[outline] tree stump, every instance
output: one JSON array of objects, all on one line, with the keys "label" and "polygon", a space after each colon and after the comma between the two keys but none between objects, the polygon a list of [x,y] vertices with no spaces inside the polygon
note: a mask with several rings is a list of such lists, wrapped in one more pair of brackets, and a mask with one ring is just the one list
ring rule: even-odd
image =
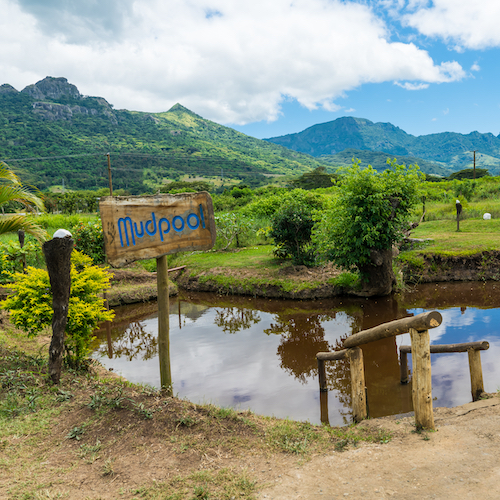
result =
[{"label": "tree stump", "polygon": [[53,296],[52,303],[53,310],[52,329],[52,338],[49,350],[49,376],[55,385],[59,383],[61,374],[64,349],[65,330],[67,322],[71,281],[70,275],[71,265],[71,253],[73,249],[73,239],[66,237],[64,238],[55,238],[44,243],[42,248],[46,262],[48,272]]}]

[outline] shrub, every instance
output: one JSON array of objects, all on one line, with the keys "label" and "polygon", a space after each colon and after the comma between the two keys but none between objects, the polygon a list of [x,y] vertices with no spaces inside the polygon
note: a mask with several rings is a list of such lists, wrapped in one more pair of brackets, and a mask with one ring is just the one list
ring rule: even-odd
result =
[{"label": "shrub", "polygon": [[273,238],[277,247],[275,255],[280,257],[287,256],[291,256],[294,263],[299,264],[311,265],[314,261],[314,256],[311,244],[311,232],[315,222],[314,221],[311,208],[304,204],[296,202],[290,202],[279,210],[272,219],[270,236]]},{"label": "shrub", "polygon": [[26,264],[35,267],[39,267],[44,265],[44,258],[42,252],[40,243],[28,235],[25,241],[23,248],[21,248],[19,242],[11,240],[6,243],[0,243],[0,283],[9,283],[12,279],[12,273],[23,271],[23,259],[26,259]]},{"label": "shrub", "polygon": [[75,246],[78,251],[83,253],[91,258],[95,264],[100,264],[105,262],[104,240],[101,221],[99,219],[93,222],[83,222],[81,221],[73,227],[72,232],[73,238],[75,242]]},{"label": "shrub", "polygon": [[[115,312],[106,310],[103,299],[100,295],[103,290],[109,288],[109,275],[106,270],[93,265],[91,258],[79,252],[74,250],[71,257],[71,286],[65,344],[65,360],[67,365],[73,367],[79,367],[83,365],[88,356],[90,345],[93,339],[92,333],[100,322],[112,320]],[[11,287],[16,293],[10,296],[0,304],[2,308],[9,310],[11,321],[30,336],[36,335],[51,325],[53,313],[52,304],[52,296],[49,278],[47,271],[29,267],[27,274],[17,273],[13,274],[14,282]]]},{"label": "shrub", "polygon": [[254,220],[247,216],[237,213],[232,212],[228,213],[219,214],[214,217],[217,230],[217,247],[223,246],[223,250],[228,249],[234,240],[236,243],[236,248],[240,247],[241,240],[242,236],[248,235],[254,228]]}]

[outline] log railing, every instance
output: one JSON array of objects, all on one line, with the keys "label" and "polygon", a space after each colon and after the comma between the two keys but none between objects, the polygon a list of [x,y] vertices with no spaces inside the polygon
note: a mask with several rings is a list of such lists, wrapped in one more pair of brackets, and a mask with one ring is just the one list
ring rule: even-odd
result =
[{"label": "log railing", "polygon": [[[484,391],[484,389],[480,351],[489,349],[489,343],[485,341],[473,342],[457,344],[439,345],[430,345],[430,353],[459,353],[468,352],[469,368],[471,380],[471,386],[472,400],[475,401],[479,400],[481,395]],[[402,384],[408,383],[408,366],[407,357],[412,351],[411,346],[400,346],[400,371]]]},{"label": "log railing", "polygon": [[344,350],[334,352],[317,354],[320,384],[320,390],[326,391],[326,376],[324,362],[328,360],[342,359],[346,357],[350,359],[353,411],[353,420],[358,422],[367,416],[366,390],[364,383],[364,370],[362,352],[359,346],[381,339],[409,332],[411,337],[411,347],[414,363],[414,373],[412,389],[416,428],[434,429],[434,422],[432,406],[431,370],[430,353],[430,338],[428,330],[439,326],[443,320],[440,313],[436,311],[431,311],[414,316],[392,321],[358,333],[349,337],[343,342]]}]

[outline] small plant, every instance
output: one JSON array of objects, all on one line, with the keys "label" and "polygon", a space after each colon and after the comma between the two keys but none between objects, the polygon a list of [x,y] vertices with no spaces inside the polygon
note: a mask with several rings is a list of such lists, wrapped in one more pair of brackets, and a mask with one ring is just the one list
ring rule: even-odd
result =
[{"label": "small plant", "polygon": [[220,419],[231,419],[235,420],[239,417],[238,416],[236,412],[233,408],[229,408],[221,407],[210,406],[209,413],[209,415],[215,418]]},{"label": "small plant", "polygon": [[209,492],[207,487],[205,486],[195,486],[194,489],[194,495],[193,500],[208,500],[209,498]]},{"label": "small plant", "polygon": [[133,403],[134,408],[137,414],[141,416],[142,418],[147,419],[152,419],[153,417],[153,411],[150,409],[146,408],[142,402],[140,403]]},{"label": "small plant", "polygon": [[87,406],[91,409],[96,409],[101,407],[103,403],[103,399],[100,394],[92,394],[90,398],[90,401]]},{"label": "small plant", "polygon": [[67,439],[74,439],[78,441],[80,440],[84,432],[84,425],[80,426],[76,426],[71,429],[66,436]]},{"label": "small plant", "polygon": [[61,389],[59,389],[56,395],[55,400],[58,402],[64,402],[70,400],[73,396],[73,394],[67,391],[65,391]]},{"label": "small plant", "polygon": [[80,221],[77,225],[72,228],[72,235],[75,242],[75,246],[77,250],[90,257],[97,264],[101,264],[105,262],[105,257],[103,233],[101,220],[99,218],[97,221],[91,222],[86,222]]},{"label": "small plant", "polygon": [[176,429],[180,426],[189,427],[193,426],[196,422],[191,416],[187,415],[183,415],[176,420],[177,424]]},{"label": "small plant", "polygon": [[80,445],[80,452],[79,454],[80,458],[86,459],[86,463],[92,463],[99,458],[98,454],[101,449],[101,443],[99,439],[96,439],[95,445],[85,444]]},{"label": "small plant", "polygon": [[334,447],[335,449],[335,451],[340,452],[345,451],[345,450],[349,444],[349,440],[347,439],[342,439],[337,442],[336,442]]},{"label": "small plant", "polygon": [[108,458],[104,463],[101,471],[103,476],[107,476],[114,475],[113,462],[114,461],[110,458]]},{"label": "small plant", "polygon": [[291,256],[294,264],[307,265],[311,265],[314,261],[314,252],[311,243],[311,232],[314,225],[313,210],[309,206],[295,202],[289,202],[276,213],[272,219],[272,229],[269,235],[274,241],[277,247],[275,255]]}]

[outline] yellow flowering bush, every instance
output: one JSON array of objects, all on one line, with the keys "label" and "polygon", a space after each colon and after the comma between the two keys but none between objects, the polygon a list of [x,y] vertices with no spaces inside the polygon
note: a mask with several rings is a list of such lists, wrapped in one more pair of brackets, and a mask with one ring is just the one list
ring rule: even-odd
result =
[{"label": "yellow flowering bush", "polygon": [[[94,265],[91,258],[73,249],[71,260],[71,286],[65,344],[65,361],[69,366],[78,367],[88,358],[90,345],[93,339],[92,333],[100,322],[112,320],[114,313],[105,308],[101,292],[109,288],[109,275],[105,269]],[[27,274],[19,273],[13,273],[13,283],[9,286],[16,292],[1,303],[1,307],[9,311],[11,320],[17,327],[23,330],[30,336],[36,335],[51,325],[53,313],[52,304],[52,296],[48,272],[44,270],[28,267]]]}]

